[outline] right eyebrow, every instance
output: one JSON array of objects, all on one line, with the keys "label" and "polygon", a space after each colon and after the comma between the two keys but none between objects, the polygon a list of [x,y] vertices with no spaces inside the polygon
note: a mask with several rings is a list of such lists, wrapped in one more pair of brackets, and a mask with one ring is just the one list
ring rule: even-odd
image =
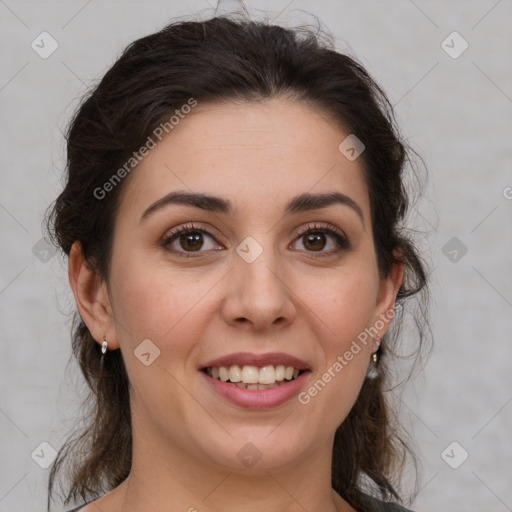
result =
[{"label": "right eyebrow", "polygon": [[177,204],[196,207],[207,211],[228,214],[233,210],[230,202],[224,199],[200,193],[180,192],[171,192],[153,203],[145,210],[140,219],[140,222],[168,205]]}]

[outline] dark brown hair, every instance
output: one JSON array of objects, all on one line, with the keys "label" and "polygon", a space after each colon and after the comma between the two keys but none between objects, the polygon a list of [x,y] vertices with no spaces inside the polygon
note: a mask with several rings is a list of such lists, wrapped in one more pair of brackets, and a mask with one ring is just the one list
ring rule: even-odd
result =
[{"label": "dark brown hair", "polygon": [[[127,180],[122,180],[101,200],[95,194],[151,135],[157,127],[192,98],[200,104],[235,101],[259,101],[279,96],[307,103],[364,143],[365,149],[361,156],[369,193],[374,240],[379,269],[384,277],[397,259],[405,264],[405,278],[398,294],[401,314],[412,296],[426,291],[426,276],[423,263],[402,226],[409,200],[405,184],[405,169],[410,167],[409,151],[400,137],[390,103],[382,90],[355,59],[335,51],[333,46],[311,30],[289,29],[265,23],[227,17],[217,17],[204,21],[180,21],[131,44],[79,107],[67,131],[67,173],[65,187],[49,211],[47,222],[50,235],[68,257],[73,243],[79,241],[87,264],[108,282],[114,222],[120,195]],[[72,334],[73,352],[90,389],[84,415],[85,425],[65,442],[51,470],[48,488],[48,511],[57,476],[67,463],[66,503],[98,497],[119,485],[130,473],[132,445],[128,379],[120,350],[108,352],[100,374],[101,350],[77,313]],[[364,491],[386,500],[400,500],[398,485],[407,445],[399,438],[397,423],[385,393],[389,375],[390,359],[402,318],[398,313],[380,348],[379,376],[375,379],[366,379],[354,407],[336,433],[333,451],[332,487],[357,510],[363,510]],[[423,335],[420,327],[419,346]]]}]

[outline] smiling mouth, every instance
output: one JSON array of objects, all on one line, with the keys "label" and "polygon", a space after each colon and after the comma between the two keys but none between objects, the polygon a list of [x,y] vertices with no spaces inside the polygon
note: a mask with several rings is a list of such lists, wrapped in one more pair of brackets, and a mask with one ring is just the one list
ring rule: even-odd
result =
[{"label": "smiling mouth", "polygon": [[252,390],[263,390],[275,388],[294,380],[306,371],[298,369],[292,366],[278,365],[269,365],[260,367],[249,365],[232,365],[230,366],[206,367],[201,370],[214,379],[231,384],[243,389]]}]

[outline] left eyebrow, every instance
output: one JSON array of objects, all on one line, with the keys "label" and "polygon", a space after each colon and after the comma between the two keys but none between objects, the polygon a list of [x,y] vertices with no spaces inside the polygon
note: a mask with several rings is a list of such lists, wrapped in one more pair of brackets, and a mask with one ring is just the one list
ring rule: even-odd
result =
[{"label": "left eyebrow", "polygon": [[[160,210],[169,205],[176,204],[195,207],[209,212],[228,214],[234,211],[231,202],[222,198],[200,193],[192,193],[191,192],[172,192],[154,202],[145,210],[140,219],[141,221]],[[284,215],[292,214],[312,210],[325,208],[334,204],[341,204],[349,207],[356,212],[364,226],[364,218],[362,210],[358,204],[351,198],[344,194],[336,192],[330,193],[303,193],[293,198],[286,206],[284,210]]]},{"label": "left eyebrow", "polygon": [[335,204],[339,204],[348,206],[355,211],[364,225],[364,218],[362,210],[358,204],[353,199],[346,195],[338,192],[331,193],[319,193],[315,194],[309,193],[305,193],[295,197],[288,204],[285,209],[285,215],[288,214],[324,208]]}]

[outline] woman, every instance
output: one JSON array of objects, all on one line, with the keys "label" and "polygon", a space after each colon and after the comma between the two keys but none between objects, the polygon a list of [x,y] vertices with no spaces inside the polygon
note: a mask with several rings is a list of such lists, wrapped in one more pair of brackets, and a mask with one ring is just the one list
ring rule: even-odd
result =
[{"label": "woman", "polygon": [[403,449],[385,393],[393,344],[403,303],[426,287],[423,263],[401,226],[409,203],[402,180],[408,152],[399,138],[387,97],[356,61],[331,49],[312,34],[220,16],[204,22],[179,22],[131,44],[79,109],[69,129],[67,182],[48,219],[53,236],[69,259],[69,278],[80,316],[73,333],[73,349],[91,390],[86,428],[63,446],[50,475],[48,510],[56,475],[67,462],[70,482],[65,501],[90,500],[80,511],[320,511],[401,511],[398,487]]}]

